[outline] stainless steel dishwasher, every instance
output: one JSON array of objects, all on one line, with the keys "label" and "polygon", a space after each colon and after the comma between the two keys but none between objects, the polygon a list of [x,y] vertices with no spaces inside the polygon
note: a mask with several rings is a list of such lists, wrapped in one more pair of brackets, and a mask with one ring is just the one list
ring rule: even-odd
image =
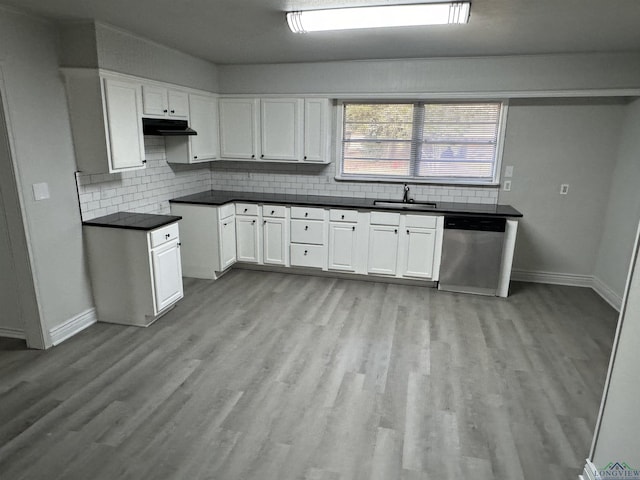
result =
[{"label": "stainless steel dishwasher", "polygon": [[502,258],[504,234],[506,222],[506,218],[496,218],[461,216],[445,216],[440,277],[438,288],[442,290],[487,295],[496,295],[499,283]]}]

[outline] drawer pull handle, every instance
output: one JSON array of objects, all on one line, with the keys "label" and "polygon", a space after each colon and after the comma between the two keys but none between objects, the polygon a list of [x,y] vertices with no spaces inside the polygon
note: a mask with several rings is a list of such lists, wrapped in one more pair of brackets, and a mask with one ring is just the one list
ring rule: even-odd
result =
[{"label": "drawer pull handle", "polygon": [[165,233],[165,239],[169,239],[171,235],[169,234],[171,233],[167,233],[166,235]]},{"label": "drawer pull handle", "polygon": [[273,209],[271,212],[271,215],[274,215],[275,211]]},{"label": "drawer pull handle", "polygon": [[248,210],[246,207],[244,210],[245,214]]},{"label": "drawer pull handle", "polygon": [[305,226],[305,231],[309,230],[308,229],[308,226]]},{"label": "drawer pull handle", "polygon": [[344,219],[346,217],[343,215],[341,215],[341,219]]},{"label": "drawer pull handle", "polygon": [[308,215],[308,212],[305,212],[305,217],[309,216]]},{"label": "drawer pull handle", "polygon": [[255,224],[256,222],[255,218],[253,221],[252,219],[252,224]]}]

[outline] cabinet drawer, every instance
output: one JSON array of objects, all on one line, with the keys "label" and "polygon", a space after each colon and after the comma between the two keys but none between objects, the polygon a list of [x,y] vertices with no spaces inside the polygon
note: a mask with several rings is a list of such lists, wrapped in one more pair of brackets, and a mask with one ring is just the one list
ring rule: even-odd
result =
[{"label": "cabinet drawer", "polygon": [[378,225],[387,225],[398,226],[400,219],[400,213],[378,212],[370,212],[370,223]]},{"label": "cabinet drawer", "polygon": [[324,266],[325,260],[324,247],[320,245],[291,244],[291,266],[298,266],[322,268]]},{"label": "cabinet drawer", "polygon": [[250,215],[257,216],[258,214],[259,206],[255,204],[243,203],[235,203],[235,213],[238,215]]},{"label": "cabinet drawer", "polygon": [[324,220],[324,210],[319,208],[293,207],[291,207],[291,218],[307,219],[312,220]]},{"label": "cabinet drawer", "polygon": [[324,234],[324,222],[299,220],[291,220],[291,242],[296,243],[301,243],[321,245],[323,244]]},{"label": "cabinet drawer", "polygon": [[151,240],[151,248],[154,248],[167,242],[179,239],[179,234],[178,223],[176,222],[171,224],[157,229],[150,232]]},{"label": "cabinet drawer", "polygon": [[262,207],[262,211],[263,217],[282,218],[286,217],[286,207],[283,206],[265,205]]},{"label": "cabinet drawer", "polygon": [[235,211],[235,207],[233,203],[229,203],[231,204],[226,204],[220,207],[219,208],[220,219],[224,219],[232,215],[233,215],[234,211]]},{"label": "cabinet drawer", "polygon": [[433,216],[419,215],[406,215],[405,218],[407,227],[436,228],[437,217]]},{"label": "cabinet drawer", "polygon": [[336,221],[353,222],[357,222],[358,212],[354,210],[330,209],[330,221]]}]

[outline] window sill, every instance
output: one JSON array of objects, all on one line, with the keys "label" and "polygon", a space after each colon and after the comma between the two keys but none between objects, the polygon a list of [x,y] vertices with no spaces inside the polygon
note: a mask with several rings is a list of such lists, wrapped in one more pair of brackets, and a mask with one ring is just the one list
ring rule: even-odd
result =
[{"label": "window sill", "polygon": [[500,182],[480,182],[471,180],[467,181],[457,180],[448,181],[444,180],[440,181],[430,180],[423,180],[412,178],[367,178],[344,176],[337,175],[333,178],[338,182],[353,182],[376,183],[385,183],[389,184],[402,183],[421,185],[448,186],[484,188],[500,188]]}]

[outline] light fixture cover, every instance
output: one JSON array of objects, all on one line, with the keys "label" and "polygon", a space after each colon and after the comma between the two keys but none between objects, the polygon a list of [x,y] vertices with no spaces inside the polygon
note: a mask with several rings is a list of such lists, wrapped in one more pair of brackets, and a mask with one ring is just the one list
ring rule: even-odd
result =
[{"label": "light fixture cover", "polygon": [[468,23],[470,8],[470,2],[454,2],[452,3],[438,3],[378,6],[302,11],[288,12],[286,16],[289,27],[294,33],[303,33],[320,31],[371,28],[434,25]]}]

